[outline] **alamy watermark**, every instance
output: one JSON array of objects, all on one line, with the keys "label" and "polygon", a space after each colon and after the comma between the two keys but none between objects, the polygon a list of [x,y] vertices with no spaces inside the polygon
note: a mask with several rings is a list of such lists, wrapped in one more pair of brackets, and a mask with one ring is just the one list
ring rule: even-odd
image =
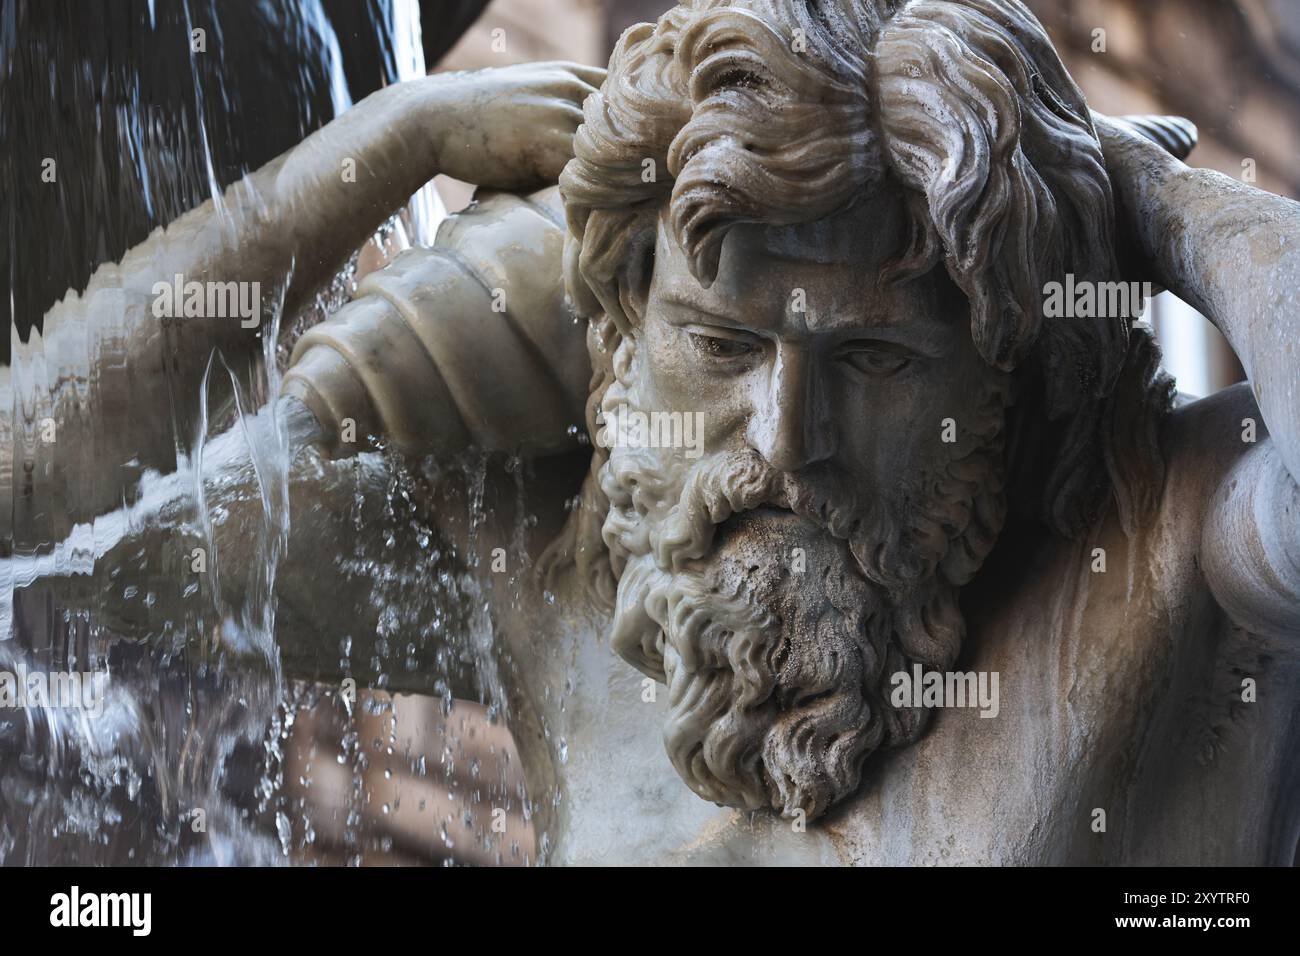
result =
[{"label": "alamy watermark", "polygon": [[148,892],[83,892],[78,885],[72,885],[68,893],[57,893],[51,896],[50,926],[58,928],[77,928],[81,927],[104,928],[130,928],[134,937],[150,936],[152,895]]},{"label": "alamy watermark", "polygon": [[996,718],[1000,711],[999,688],[999,672],[925,671],[920,663],[915,663],[911,672],[901,671],[894,673],[889,680],[893,688],[890,699],[894,708],[980,708],[980,718]]},{"label": "alamy watermark", "polygon": [[684,449],[686,458],[697,459],[703,454],[704,412],[656,411],[646,412],[619,405],[612,414],[601,413],[596,422],[601,426],[596,439],[603,448],[671,448]]},{"label": "alamy watermark", "polygon": [[152,313],[156,318],[238,318],[242,328],[254,328],[259,324],[261,313],[261,287],[258,281],[249,282],[185,281],[183,275],[177,273],[172,282],[158,281],[151,288],[153,296]]},{"label": "alamy watermark", "polygon": [[1149,303],[1154,296],[1152,284],[1148,282],[1096,282],[1088,280],[1079,280],[1071,273],[1066,275],[1064,283],[1054,281],[1046,283],[1043,289],[1044,300],[1043,311],[1044,318],[1126,318],[1138,321],[1144,317]]},{"label": "alamy watermark", "polygon": [[83,672],[69,671],[44,672],[33,670],[18,674],[8,671],[0,671],[0,708],[34,709],[39,708],[74,709],[86,712],[91,717],[100,717],[103,712],[108,674],[104,671]]}]

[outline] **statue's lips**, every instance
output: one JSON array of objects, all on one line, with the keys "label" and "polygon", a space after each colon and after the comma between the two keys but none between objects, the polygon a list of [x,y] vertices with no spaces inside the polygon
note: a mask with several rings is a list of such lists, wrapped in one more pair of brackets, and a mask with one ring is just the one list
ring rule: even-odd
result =
[{"label": "statue's lips", "polygon": [[723,525],[729,524],[735,527],[742,527],[760,525],[772,525],[781,526],[791,524],[802,524],[810,527],[815,527],[811,522],[789,509],[777,506],[766,505],[755,508],[734,513]]},{"label": "statue's lips", "polygon": [[787,508],[769,505],[766,505],[734,514],[731,519],[739,521],[784,522],[791,521],[812,524],[804,518]]}]

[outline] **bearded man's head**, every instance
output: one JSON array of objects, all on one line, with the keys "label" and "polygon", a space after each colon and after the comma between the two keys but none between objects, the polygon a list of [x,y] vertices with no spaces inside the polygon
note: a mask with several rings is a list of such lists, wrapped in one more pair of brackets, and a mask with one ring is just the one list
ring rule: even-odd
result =
[{"label": "bearded man's head", "polygon": [[[871,752],[917,739],[927,714],[889,705],[889,676],[917,664],[940,671],[953,667],[965,633],[957,595],[979,570],[1003,528],[1008,482],[1034,481],[1046,523],[1063,535],[1084,530],[1116,489],[1122,507],[1138,508],[1110,434],[1118,416],[1131,434],[1147,426],[1116,410],[1120,397],[1163,395],[1149,342],[1131,342],[1125,317],[1042,322],[1043,286],[1072,272],[1077,282],[1113,280],[1113,198],[1088,109],[1040,26],[1018,0],[694,0],[622,35],[601,93],[590,98],[562,184],[571,233],[565,259],[573,304],[590,319],[589,348],[596,371],[587,423],[599,448],[565,547],[596,595],[613,609],[612,646],[623,658],[669,686],[668,756],[699,795],[725,805],[818,815],[855,789]],[[703,454],[681,442],[619,442],[611,424],[635,413],[701,421]]]}]

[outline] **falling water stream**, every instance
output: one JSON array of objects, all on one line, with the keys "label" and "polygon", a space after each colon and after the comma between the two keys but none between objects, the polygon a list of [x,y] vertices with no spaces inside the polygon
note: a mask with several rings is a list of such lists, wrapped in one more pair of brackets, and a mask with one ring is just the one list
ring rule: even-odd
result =
[{"label": "falling water stream", "polygon": [[[286,680],[277,628],[277,578],[295,530],[289,518],[296,452],[298,470],[331,472],[342,501],[350,499],[352,536],[331,537],[337,553],[321,555],[320,578],[339,575],[363,590],[376,612],[374,634],[353,633],[339,621],[337,672],[369,674],[363,683],[379,689],[418,681],[441,695],[444,722],[468,661],[489,721],[505,716],[499,653],[484,595],[474,574],[489,459],[479,456],[413,473],[409,462],[377,452],[328,467],[307,450],[278,412],[277,313],[267,328],[259,408],[219,352],[213,354],[201,385],[205,399],[192,454],[178,459],[175,472],[146,472],[134,501],[33,552],[0,559],[10,589],[0,596],[11,629],[0,642],[0,669],[14,673],[59,662],[66,669],[108,672],[102,716],[82,719],[58,707],[5,712],[0,748],[20,757],[21,774],[6,774],[0,799],[0,860],[7,862],[173,862],[264,863],[290,860],[314,838],[310,825],[295,838],[292,799],[285,794],[285,751],[300,709],[340,707],[351,721],[364,706],[373,719],[393,706],[366,693],[338,696],[337,687]],[[463,557],[422,517],[417,503],[430,483],[458,482],[465,486],[470,543]],[[351,774],[350,791],[364,792],[361,781],[375,759],[368,742],[345,728],[336,755]],[[216,376],[226,376],[234,397],[231,408],[214,409],[206,399]],[[416,776],[440,781],[438,754],[413,755]],[[520,520],[511,561],[525,567],[524,520]],[[40,624],[29,612],[40,602],[59,618]],[[443,759],[454,760],[457,739],[449,732]],[[518,789],[503,778],[488,785],[504,794]],[[358,849],[351,862],[363,857],[356,831],[342,835]],[[352,811],[350,831],[361,830],[362,809]]]}]

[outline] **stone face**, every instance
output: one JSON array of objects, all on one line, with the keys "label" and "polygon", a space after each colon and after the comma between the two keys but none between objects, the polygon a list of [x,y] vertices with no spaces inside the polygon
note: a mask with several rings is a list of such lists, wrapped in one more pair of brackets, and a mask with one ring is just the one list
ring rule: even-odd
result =
[{"label": "stone face", "polygon": [[[410,452],[468,446],[580,454],[564,424],[585,414],[591,461],[576,507],[539,561],[549,576],[493,605],[513,667],[502,680],[553,862],[1134,863],[1278,863],[1294,858],[1297,809],[1286,783],[1296,748],[1290,713],[1300,677],[1300,390],[1295,295],[1300,206],[1188,166],[1140,132],[1182,153],[1193,141],[1187,126],[1093,115],[1038,24],[1015,2],[839,0],[812,18],[803,2],[749,0],[725,7],[691,2],[622,36],[601,91],[589,99],[556,195],[494,196],[443,229],[438,250],[408,254],[371,279],[355,302],[304,340],[285,390],[315,416],[320,443],[336,456],[358,451],[342,433],[346,420],[363,421]],[[1149,335],[1094,294],[1085,315],[1046,310],[1049,286],[1106,289],[1123,280],[1167,286],[1214,321],[1241,358],[1251,383],[1178,408]],[[897,675],[922,672],[985,689],[973,699],[892,700]],[[558,481],[528,489],[537,509],[554,520],[573,489]],[[683,431],[615,428],[632,414],[645,423],[698,421],[698,443]],[[328,619],[328,593],[312,611]]]}]

